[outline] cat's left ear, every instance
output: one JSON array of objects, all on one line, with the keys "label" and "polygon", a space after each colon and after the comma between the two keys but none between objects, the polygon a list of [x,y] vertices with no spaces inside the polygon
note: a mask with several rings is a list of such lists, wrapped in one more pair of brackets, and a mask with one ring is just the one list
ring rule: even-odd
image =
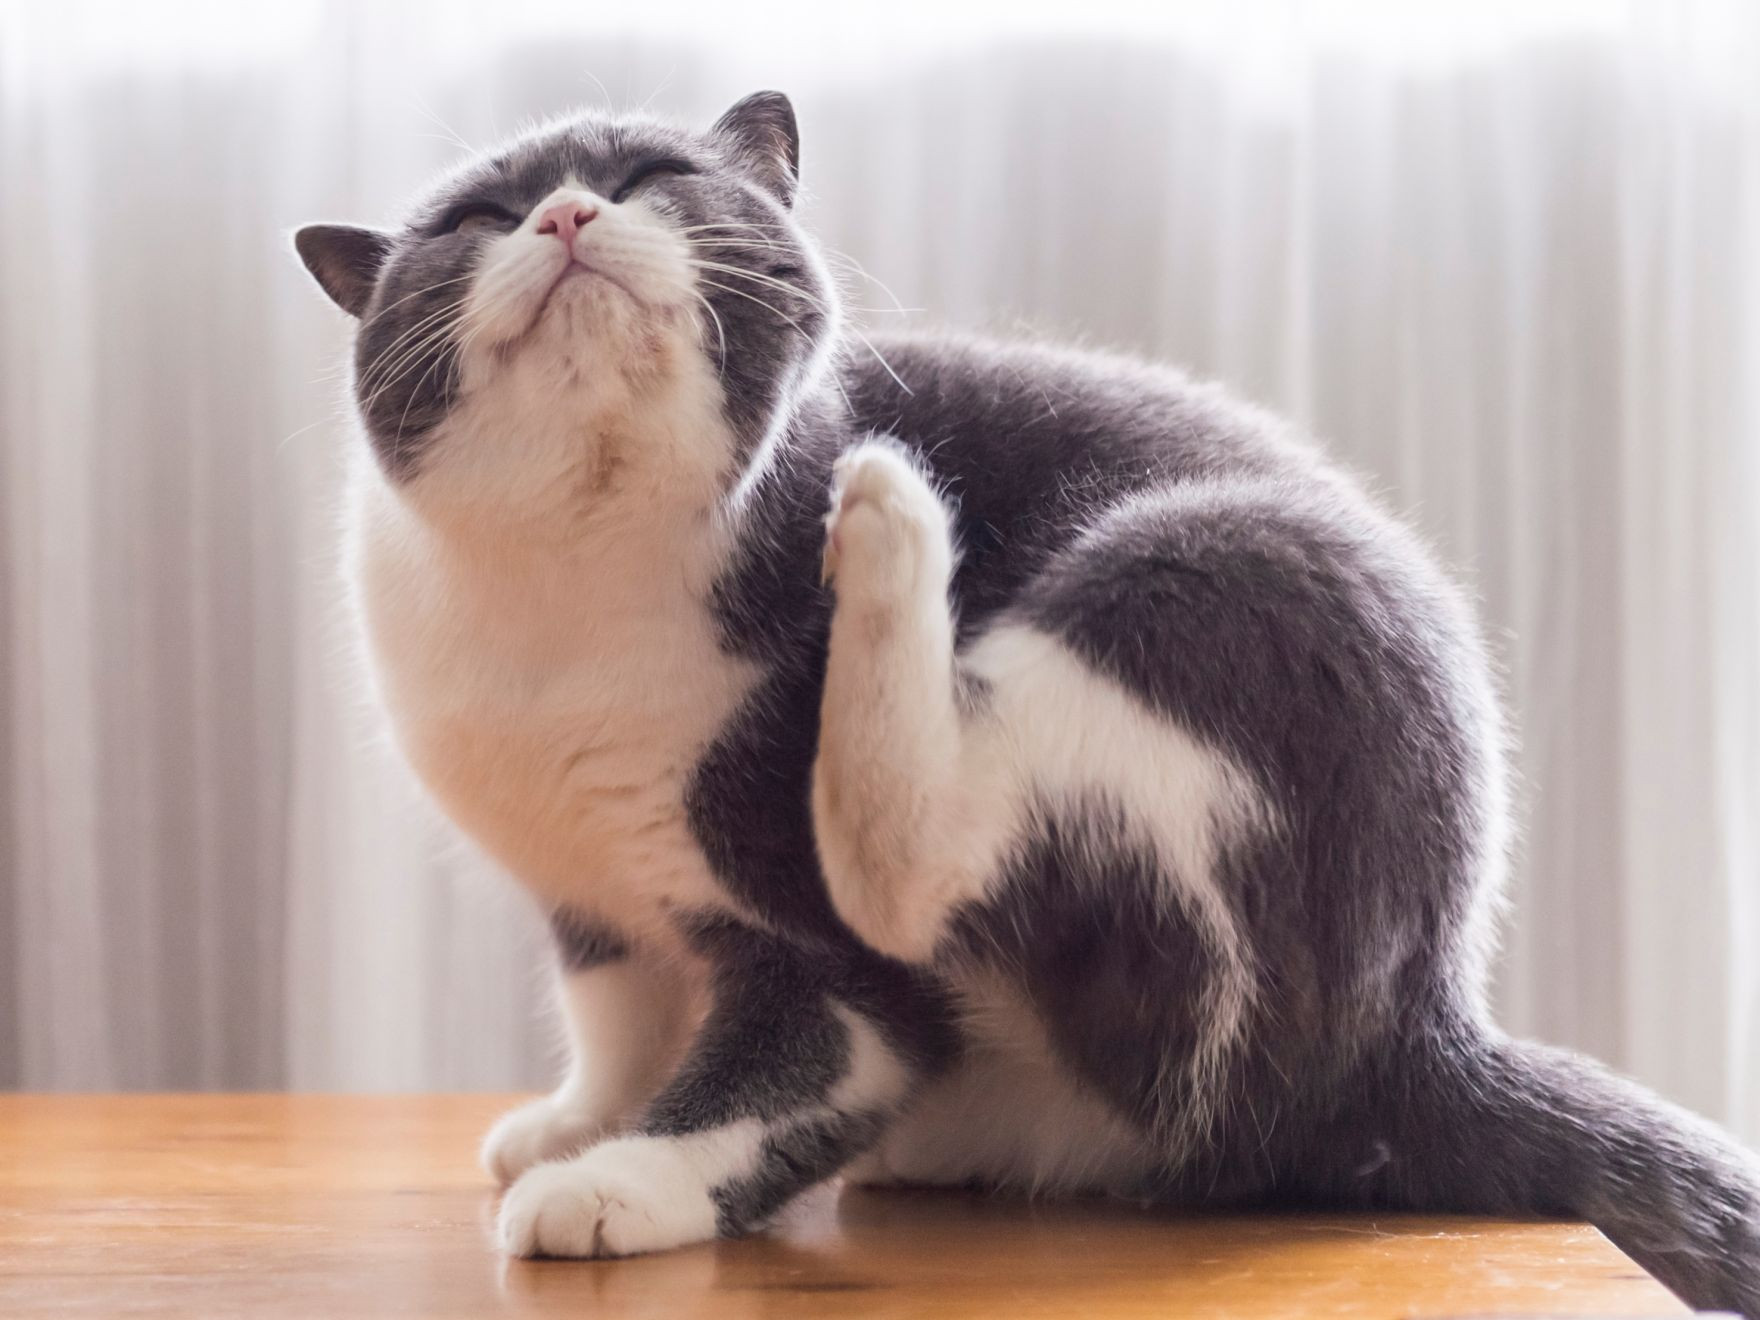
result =
[{"label": "cat's left ear", "polygon": [[375,229],[337,224],[313,224],[302,227],[294,234],[294,245],[303,263],[329,297],[346,312],[359,319],[365,311],[393,242],[391,235]]},{"label": "cat's left ear", "polygon": [[789,99],[778,91],[761,91],[744,98],[722,115],[711,131],[730,146],[742,165],[786,207],[792,205],[799,181],[799,137],[795,115]]}]

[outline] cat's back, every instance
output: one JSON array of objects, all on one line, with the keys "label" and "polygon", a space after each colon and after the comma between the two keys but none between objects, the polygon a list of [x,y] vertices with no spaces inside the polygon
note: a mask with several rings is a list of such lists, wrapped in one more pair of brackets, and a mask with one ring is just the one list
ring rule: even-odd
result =
[{"label": "cat's back", "polygon": [[914,451],[954,506],[962,559],[959,587],[966,631],[1009,603],[1048,560],[1123,500],[1145,492],[1205,482],[1269,483],[1345,505],[1352,516],[1377,521],[1375,513],[1299,434],[1276,416],[1172,367],[1116,354],[1022,340],[1006,341],[962,333],[882,333],[852,347],[842,382],[859,430],[890,434]]},{"label": "cat's back", "polygon": [[1028,474],[1152,468],[1159,477],[1181,479],[1315,470],[1318,456],[1282,420],[1174,367],[1121,354],[1022,339],[1008,340],[943,331],[879,333],[852,347],[843,382],[860,425],[891,433],[922,447],[950,474],[1004,467]]}]

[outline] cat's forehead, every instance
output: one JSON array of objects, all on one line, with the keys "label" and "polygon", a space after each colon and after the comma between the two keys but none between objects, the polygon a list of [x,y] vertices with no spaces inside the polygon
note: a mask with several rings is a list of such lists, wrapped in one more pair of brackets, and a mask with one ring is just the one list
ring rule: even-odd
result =
[{"label": "cat's forehead", "polygon": [[539,129],[472,161],[442,183],[428,199],[422,211],[482,194],[535,202],[569,181],[609,193],[638,163],[658,157],[678,157],[702,166],[712,163],[714,154],[702,137],[661,121],[587,114]]}]

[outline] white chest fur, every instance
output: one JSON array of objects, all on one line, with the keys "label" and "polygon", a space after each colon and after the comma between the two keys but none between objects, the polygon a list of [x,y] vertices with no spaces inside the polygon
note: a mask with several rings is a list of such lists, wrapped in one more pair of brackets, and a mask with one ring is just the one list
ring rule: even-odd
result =
[{"label": "white chest fur", "polygon": [[631,934],[663,930],[669,909],[725,903],[687,826],[684,797],[692,767],[751,686],[753,673],[721,651],[701,594],[715,555],[707,527],[682,528],[664,515],[617,520],[562,541],[456,541],[418,520],[375,473],[357,481],[352,513],[351,564],[375,682],[401,749],[455,823],[541,898],[597,913]]}]

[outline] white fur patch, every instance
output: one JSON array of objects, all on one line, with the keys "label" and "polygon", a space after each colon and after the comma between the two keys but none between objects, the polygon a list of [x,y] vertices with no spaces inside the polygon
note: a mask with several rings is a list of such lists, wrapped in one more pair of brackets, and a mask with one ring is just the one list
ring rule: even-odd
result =
[{"label": "white fur patch", "polygon": [[1097,792],[1121,808],[1129,829],[1140,830],[1153,845],[1176,893],[1224,949],[1245,957],[1229,905],[1212,882],[1211,869],[1220,841],[1236,831],[1267,826],[1268,813],[1251,777],[1220,750],[1207,745],[1086,664],[1057,639],[1027,626],[1009,624],[990,630],[963,657],[966,670],[989,685],[988,711],[978,723],[982,752],[1008,762],[1013,782],[1052,802],[1081,800]]},{"label": "white fur patch", "polygon": [[765,1129],[757,1119],[748,1119],[706,1132],[677,1138],[639,1136],[614,1139],[565,1162],[539,1165],[527,1172],[507,1191],[498,1216],[498,1235],[502,1249],[513,1256],[602,1257],[656,1251],[714,1239],[717,1233],[717,1210],[710,1193],[716,1186],[753,1171]]},{"label": "white fur patch", "polygon": [[637,530],[557,547],[441,543],[382,503],[369,525],[359,578],[380,691],[402,751],[455,823],[547,902],[602,916],[621,930],[656,943],[670,942],[669,908],[726,904],[685,820],[684,795],[688,775],[707,744],[743,698],[753,675],[722,652],[704,604],[678,575],[677,548]]}]

